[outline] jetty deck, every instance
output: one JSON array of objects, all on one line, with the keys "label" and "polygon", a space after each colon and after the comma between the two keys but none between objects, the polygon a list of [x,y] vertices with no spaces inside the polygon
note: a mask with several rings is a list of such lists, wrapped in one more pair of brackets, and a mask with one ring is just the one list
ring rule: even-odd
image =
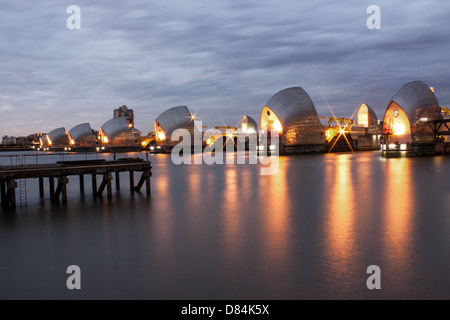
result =
[{"label": "jetty deck", "polygon": [[[147,195],[151,193],[150,177],[152,176],[151,163],[140,158],[124,158],[122,159],[108,161],[104,159],[67,161],[61,161],[51,164],[43,164],[8,166],[0,166],[0,189],[1,203],[2,207],[16,207],[16,190],[19,186],[17,181],[22,181],[28,179],[39,179],[39,194],[42,199],[45,196],[44,191],[44,184],[47,179],[49,186],[49,195],[51,200],[57,202],[61,200],[67,203],[67,185],[71,176],[77,176],[79,179],[80,193],[84,193],[85,181],[85,176],[91,176],[92,190],[94,196],[103,196],[105,189],[108,197],[112,197],[112,188],[113,174],[115,174],[115,183],[116,189],[120,189],[120,172],[128,172],[130,180],[130,189],[139,192],[145,183]],[[139,181],[136,186],[134,179],[136,171],[141,174]],[[97,184],[97,179],[99,175],[101,179],[99,186]],[[24,191],[20,188],[21,196]]]}]

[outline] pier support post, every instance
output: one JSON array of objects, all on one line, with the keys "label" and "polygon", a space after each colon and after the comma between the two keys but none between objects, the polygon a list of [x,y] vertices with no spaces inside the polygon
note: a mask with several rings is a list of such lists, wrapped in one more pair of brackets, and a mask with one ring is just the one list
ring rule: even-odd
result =
[{"label": "pier support post", "polygon": [[16,196],[15,189],[17,188],[17,184],[15,180],[13,179],[12,179],[7,182],[8,193],[7,191],[7,197],[9,201],[8,201],[11,207],[12,208],[16,208]]},{"label": "pier support post", "polygon": [[120,172],[116,171],[115,175],[116,177],[116,190],[120,190]]},{"label": "pier support post", "polygon": [[50,198],[53,202],[55,199],[55,190],[54,177],[49,177],[49,188]]},{"label": "pier support post", "polygon": [[98,196],[102,196],[104,189],[107,188],[107,195],[109,198],[112,197],[112,193],[111,182],[113,178],[111,172],[108,172],[103,175],[103,179],[101,184],[97,193]]},{"label": "pier support post", "polygon": [[134,182],[134,171],[130,171],[130,189],[133,190],[134,190],[135,187]]},{"label": "pier support post", "polygon": [[151,191],[150,182],[151,173],[147,171],[145,172],[143,172],[139,182],[137,186],[136,185],[135,190],[139,192],[141,189],[144,183],[146,183],[146,190],[147,194],[150,194]]},{"label": "pier support post", "polygon": [[96,174],[92,174],[92,190],[94,197],[97,196],[97,176]]},{"label": "pier support post", "polygon": [[43,177],[39,177],[39,192],[40,198],[43,198],[44,196],[44,179]]},{"label": "pier support post", "polygon": [[80,189],[80,193],[83,194],[85,193],[84,182],[84,175],[82,174],[79,175]]},{"label": "pier support post", "polygon": [[1,201],[1,205],[4,207],[6,207],[10,204],[8,203],[7,203],[6,188],[6,182],[2,180],[1,182],[0,180],[0,189]]},{"label": "pier support post", "polygon": [[67,184],[69,181],[67,177],[60,177],[58,180],[58,185],[56,189],[55,194],[53,198],[53,201],[58,201],[61,194],[62,194],[62,200],[64,203],[67,202]]}]

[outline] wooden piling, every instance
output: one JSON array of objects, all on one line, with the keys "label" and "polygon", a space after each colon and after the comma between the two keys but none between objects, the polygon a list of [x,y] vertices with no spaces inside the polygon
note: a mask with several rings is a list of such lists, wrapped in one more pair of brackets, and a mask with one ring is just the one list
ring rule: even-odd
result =
[{"label": "wooden piling", "polygon": [[134,182],[134,171],[130,171],[130,189],[133,190],[134,190],[135,187]]},{"label": "wooden piling", "polygon": [[44,179],[43,177],[39,177],[39,192],[40,198],[44,198]]},{"label": "wooden piling", "polygon": [[15,180],[16,179],[12,179],[7,182],[7,185],[8,191],[7,195],[9,202],[11,208],[16,208],[16,194],[15,189],[17,188],[17,184]]},{"label": "wooden piling", "polygon": [[97,176],[96,174],[92,174],[92,189],[94,197],[97,196]]},{"label": "wooden piling", "polygon": [[8,202],[7,204],[6,187],[6,182],[2,180],[0,182],[0,189],[1,205],[4,207],[9,206]]},{"label": "wooden piling", "polygon": [[116,181],[116,190],[120,190],[120,172],[116,172],[115,174],[116,178],[115,183]]},{"label": "wooden piling", "polygon": [[55,192],[54,177],[49,177],[49,187],[50,199],[53,201],[55,198]]},{"label": "wooden piling", "polygon": [[80,174],[79,177],[80,189],[80,193],[83,194],[85,193],[84,179],[84,175],[82,174]]}]

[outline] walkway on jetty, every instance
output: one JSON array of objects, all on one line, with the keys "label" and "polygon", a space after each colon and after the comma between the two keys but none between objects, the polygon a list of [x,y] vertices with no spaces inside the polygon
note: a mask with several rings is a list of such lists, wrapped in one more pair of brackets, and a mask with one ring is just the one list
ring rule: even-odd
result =
[{"label": "walkway on jetty", "polygon": [[[84,179],[87,174],[91,176],[92,189],[94,196],[102,196],[106,188],[107,197],[112,197],[112,186],[113,174],[115,174],[115,181],[116,189],[120,190],[120,172],[129,172],[130,184],[131,190],[140,191],[145,183],[147,195],[151,192],[150,178],[152,174],[151,162],[135,157],[137,158],[123,158],[109,161],[103,159],[64,161],[58,161],[55,163],[35,164],[26,165],[24,164],[16,164],[8,166],[0,166],[0,189],[1,203],[2,207],[16,207],[16,190],[19,186],[17,181],[26,181],[26,179],[39,179],[39,194],[42,199],[45,196],[44,191],[44,181],[48,179],[50,199],[55,202],[62,201],[67,203],[67,185],[69,181],[68,176],[79,176],[80,193],[84,193],[85,184]],[[26,198],[26,183],[24,189],[20,184],[20,197]],[[134,181],[135,172],[141,173],[140,180],[136,186]],[[101,182],[97,187],[97,177],[101,175]],[[66,154],[63,159],[67,158]],[[36,163],[38,159],[36,155]]]}]

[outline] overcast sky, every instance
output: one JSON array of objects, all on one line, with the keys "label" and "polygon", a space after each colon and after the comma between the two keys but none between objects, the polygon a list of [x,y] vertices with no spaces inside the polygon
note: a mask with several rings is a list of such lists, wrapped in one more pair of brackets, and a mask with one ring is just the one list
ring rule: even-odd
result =
[{"label": "overcast sky", "polygon": [[[372,106],[381,118],[390,99],[407,82],[421,80],[435,88],[440,105],[450,106],[450,2],[445,0],[420,1],[416,0],[384,1],[291,0],[275,1],[251,0],[183,0],[158,1],[140,0],[120,1],[54,0],[32,1],[0,1],[0,135],[26,135],[36,132],[48,132],[63,125],[67,130],[80,123],[89,122],[95,130],[112,117],[114,109],[124,104],[135,111],[136,127],[146,134],[153,129],[154,119],[166,109],[185,104],[208,126],[224,124],[236,125],[245,113],[258,120],[262,107],[277,92],[287,87],[301,86],[309,93],[320,116],[330,116],[327,102],[338,116],[350,116],[362,101]],[[381,30],[370,30],[366,27],[367,7],[373,3],[381,8]],[[81,9],[81,30],[69,30],[65,24],[69,16],[66,12],[68,5],[78,5]]]}]

